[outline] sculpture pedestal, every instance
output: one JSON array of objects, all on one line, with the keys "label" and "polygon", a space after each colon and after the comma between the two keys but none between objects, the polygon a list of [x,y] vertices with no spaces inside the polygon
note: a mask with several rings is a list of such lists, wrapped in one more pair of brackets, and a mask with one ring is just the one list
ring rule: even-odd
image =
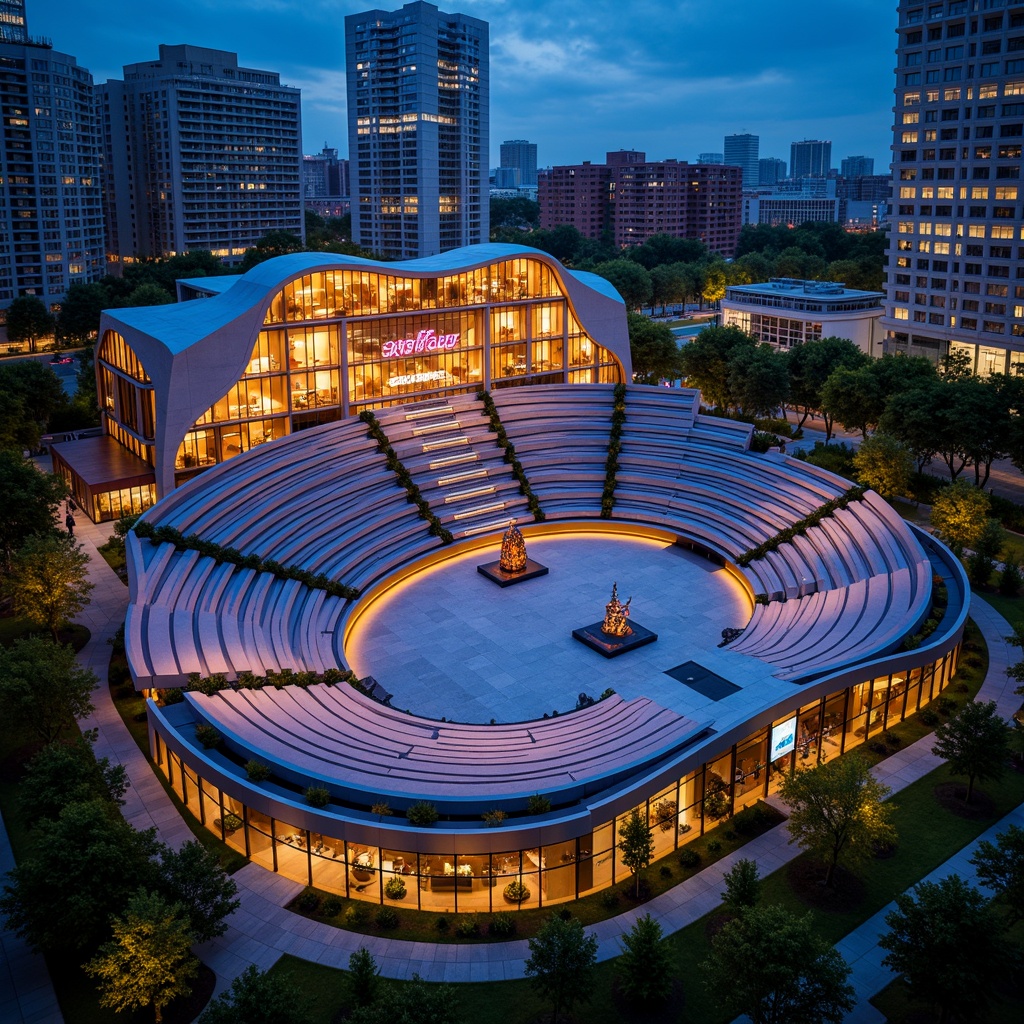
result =
[{"label": "sculpture pedestal", "polygon": [[503,588],[548,574],[549,568],[527,557],[525,568],[521,571],[516,573],[507,573],[501,570],[499,560],[477,566],[477,571],[496,584]]},{"label": "sculpture pedestal", "polygon": [[601,628],[603,621],[588,626],[574,629],[572,633],[574,638],[607,658],[614,658],[630,651],[654,642],[658,639],[658,635],[630,619],[631,634],[623,637],[615,637],[604,633]]}]

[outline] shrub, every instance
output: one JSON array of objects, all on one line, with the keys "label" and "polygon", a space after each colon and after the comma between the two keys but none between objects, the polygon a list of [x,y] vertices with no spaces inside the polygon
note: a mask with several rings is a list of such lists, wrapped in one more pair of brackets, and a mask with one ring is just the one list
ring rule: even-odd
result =
[{"label": "shrub", "polygon": [[679,865],[685,869],[690,869],[698,867],[701,862],[701,855],[695,850],[688,848],[684,848],[679,855]]},{"label": "shrub", "polygon": [[390,930],[396,928],[399,923],[399,918],[397,913],[393,908],[386,906],[382,906],[377,911],[375,917],[375,922],[381,929]]},{"label": "shrub", "polygon": [[208,724],[198,724],[195,729],[196,738],[205,749],[209,749],[219,747],[221,740],[221,735],[214,727]]},{"label": "shrub", "polygon": [[358,927],[364,925],[368,919],[369,914],[367,906],[362,903],[355,903],[345,909],[344,918],[346,924],[352,927]]},{"label": "shrub", "polygon": [[885,742],[892,748],[897,749],[901,746],[902,742],[900,736],[891,730],[889,730],[884,735]]},{"label": "shrub", "polygon": [[390,816],[394,813],[388,803],[383,801],[372,804],[370,809],[371,813],[379,817],[380,818]]},{"label": "shrub", "polygon": [[431,826],[438,820],[439,816],[437,809],[432,803],[422,801],[414,804],[409,807],[406,812],[406,818],[412,824],[419,827],[427,827]]},{"label": "shrub", "polygon": [[712,838],[707,842],[706,847],[709,853],[716,854],[720,852],[722,848],[722,842],[716,838]]},{"label": "shrub", "polygon": [[479,935],[479,924],[475,914],[461,916],[456,922],[455,932],[458,937],[465,938],[473,937]]},{"label": "shrub", "polygon": [[1003,570],[999,578],[998,588],[1001,596],[1016,597],[1024,583],[1024,577],[1019,562],[1014,558],[1008,557],[1005,561]]},{"label": "shrub", "polygon": [[298,896],[295,900],[295,905],[297,909],[305,913],[312,913],[316,911],[320,904],[320,898],[319,894],[312,890],[307,889]]},{"label": "shrub", "polygon": [[272,773],[270,768],[267,764],[251,758],[245,765],[245,771],[250,781],[256,782],[260,782],[269,778]]},{"label": "shrub", "polygon": [[444,934],[448,932],[450,925],[450,923],[447,917],[442,915],[436,919],[434,927],[439,933]]},{"label": "shrub", "polygon": [[488,934],[496,938],[508,938],[514,935],[517,929],[517,923],[514,915],[507,911],[499,911],[492,916],[488,926]]},{"label": "shrub", "polygon": [[328,806],[331,800],[331,794],[326,788],[318,786],[310,786],[305,791],[305,798],[308,804],[316,808],[324,808]]},{"label": "shrub", "polygon": [[482,818],[485,823],[486,827],[491,828],[500,826],[507,817],[506,811],[499,809],[494,809],[483,813]]},{"label": "shrub", "polygon": [[244,823],[241,817],[236,814],[229,812],[223,816],[223,826],[225,831],[232,832],[242,828]]},{"label": "shrub", "polygon": [[551,810],[551,802],[548,797],[536,794],[529,797],[527,803],[527,812],[532,815],[537,815],[546,813]]},{"label": "shrub", "polygon": [[509,902],[519,904],[529,899],[531,894],[529,889],[525,884],[518,880],[514,880],[506,885],[503,891],[504,898]]},{"label": "shrub", "polygon": [[601,902],[603,907],[608,910],[613,910],[618,907],[620,900],[620,895],[616,889],[608,889],[601,895]]},{"label": "shrub", "polygon": [[953,698],[945,695],[939,697],[936,703],[939,713],[946,716],[953,714],[957,710],[958,704]]},{"label": "shrub", "polygon": [[386,897],[393,900],[401,900],[406,896],[407,892],[406,882],[401,878],[396,876],[388,879],[384,887],[384,892]]},{"label": "shrub", "polygon": [[321,913],[326,917],[335,917],[341,912],[343,904],[340,898],[334,895],[325,897],[321,906]]},{"label": "shrub", "polygon": [[660,868],[660,873],[661,877],[666,878],[671,878],[673,874],[672,869],[669,865],[662,865]]},{"label": "shrub", "polygon": [[931,708],[926,708],[920,712],[920,719],[926,726],[933,727],[939,723],[940,718],[937,712]]}]

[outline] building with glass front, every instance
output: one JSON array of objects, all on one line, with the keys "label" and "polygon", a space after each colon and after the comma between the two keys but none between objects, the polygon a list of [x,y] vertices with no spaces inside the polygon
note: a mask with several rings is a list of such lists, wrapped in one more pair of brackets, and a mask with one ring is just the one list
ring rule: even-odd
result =
[{"label": "building with glass front", "polygon": [[[194,474],[272,440],[361,412],[416,400],[529,384],[628,381],[631,368],[624,306],[612,287],[597,275],[569,272],[544,252],[491,243],[406,263],[384,263],[320,253],[293,254],[269,260],[241,276],[183,282],[181,296],[196,299],[166,306],[111,310],[103,314],[96,354],[98,395],[106,437],[54,445],[55,464],[87,514],[97,522],[142,510]],[[132,478],[130,488],[117,484],[122,475]]]}]

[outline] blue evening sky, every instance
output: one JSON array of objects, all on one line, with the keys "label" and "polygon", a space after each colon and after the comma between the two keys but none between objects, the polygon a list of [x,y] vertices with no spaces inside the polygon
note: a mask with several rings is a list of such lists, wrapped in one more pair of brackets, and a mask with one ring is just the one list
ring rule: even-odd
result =
[{"label": "blue evening sky", "polygon": [[[490,22],[491,113],[491,166],[504,139],[525,138],[538,144],[538,165],[603,161],[607,149],[639,149],[653,159],[696,159],[699,152],[721,152],[724,134],[751,132],[760,136],[760,155],[789,159],[789,143],[804,138],[831,139],[833,166],[848,154],[874,157],[876,173],[886,173],[889,158],[897,0],[527,0],[458,0],[437,5]],[[302,88],[304,152],[317,152],[325,142],[347,156],[344,44],[344,15],[374,8],[399,9],[401,2],[375,4],[344,0],[109,0],[97,4],[50,0],[27,0],[30,33],[51,38],[55,49],[74,55],[98,82],[120,77],[122,65],[157,58],[159,43],[189,43],[237,52],[241,65],[278,71],[283,83]]]}]

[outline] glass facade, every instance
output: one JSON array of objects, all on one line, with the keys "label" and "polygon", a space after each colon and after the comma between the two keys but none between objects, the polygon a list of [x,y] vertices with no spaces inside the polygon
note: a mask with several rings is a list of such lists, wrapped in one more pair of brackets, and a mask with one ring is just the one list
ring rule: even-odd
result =
[{"label": "glass facade", "polygon": [[[345,841],[343,821],[336,821],[338,835],[331,835],[326,817],[323,832],[307,830],[251,810],[229,794],[208,785],[166,745],[158,727],[153,740],[153,759],[193,815],[222,840],[268,869],[329,892],[374,903],[391,902],[384,888],[395,877],[406,883],[401,906],[444,912],[491,911],[563,903],[630,877],[617,848],[618,830],[628,811],[579,836],[546,846],[485,853],[482,840],[454,836],[450,852],[430,854]],[[950,684],[959,653],[958,647],[933,664],[880,676],[796,706],[770,725],[755,731],[694,770],[653,792],[638,808],[654,830],[655,860],[672,852],[777,789],[786,773],[799,765],[808,766],[850,751],[919,710]],[[772,762],[767,761],[770,730],[795,718],[796,738],[788,753]],[[511,882],[522,883],[526,891],[506,893]]]}]

